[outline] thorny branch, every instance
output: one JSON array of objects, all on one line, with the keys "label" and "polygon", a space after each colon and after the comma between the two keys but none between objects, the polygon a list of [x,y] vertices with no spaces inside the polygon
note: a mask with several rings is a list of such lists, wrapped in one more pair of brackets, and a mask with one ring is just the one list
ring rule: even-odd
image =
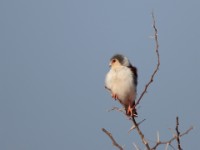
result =
[{"label": "thorny branch", "polygon": [[[133,125],[128,132],[130,135],[130,132],[136,128],[136,127],[133,123]],[[146,120],[147,119],[143,119],[143,120],[137,123],[137,127],[138,126]]]},{"label": "thorny branch", "polygon": [[[178,132],[177,135],[175,135],[170,139],[167,141],[162,141],[158,140],[155,145],[155,146],[152,147],[151,150],[156,150],[156,148],[160,145],[166,145],[166,148],[169,144],[172,148],[171,142],[172,143],[175,139],[176,141],[178,136],[179,140],[179,144],[178,145],[180,144],[180,137],[181,137],[189,133],[193,128],[193,126],[191,126],[191,127],[181,134],[180,133],[178,130],[179,134]],[[179,146],[178,146],[178,150],[182,150],[181,146],[179,149]],[[176,123],[176,127],[177,129],[177,125]],[[175,149],[174,147],[173,149]]]},{"label": "thorny branch", "polygon": [[135,126],[137,131],[140,136],[140,138],[141,138],[144,145],[146,146],[147,150],[151,150],[151,149],[147,140],[146,140],[144,135],[140,129],[139,126],[134,117],[132,119],[133,123]]},{"label": "thorny branch", "polygon": [[157,57],[157,64],[155,69],[152,75],[151,76],[151,77],[148,83],[146,84],[144,89],[140,96],[136,102],[135,107],[138,105],[145,93],[146,93],[149,86],[153,81],[154,77],[159,69],[160,63],[160,57],[158,49],[159,49],[158,38],[158,31],[156,27],[156,23],[154,13],[152,12],[153,25],[154,33],[155,45],[155,49]]},{"label": "thorny branch", "polygon": [[113,145],[117,147],[119,150],[123,150],[122,146],[119,145],[115,140],[110,132],[103,128],[102,127],[102,131],[106,134],[108,135],[108,136],[112,141]]},{"label": "thorny branch", "polygon": [[[137,106],[146,92],[149,86],[153,81],[154,77],[156,74],[159,68],[160,64],[160,57],[158,49],[159,49],[158,38],[158,31],[156,27],[156,23],[153,11],[152,13],[153,25],[154,32],[155,46],[155,50],[157,57],[157,64],[155,69],[149,81],[146,85],[143,91],[140,96],[136,102],[135,107]],[[147,140],[146,140],[144,135],[140,129],[139,126],[136,121],[134,117],[132,119],[133,123],[135,126],[137,131],[140,136],[141,139],[143,143],[146,147],[147,150],[151,150],[151,149]]]},{"label": "thorny branch", "polygon": [[178,126],[179,128],[179,119],[180,118],[176,117],[176,130],[177,134],[176,138],[178,145],[178,150],[182,150],[180,143],[180,134]]}]

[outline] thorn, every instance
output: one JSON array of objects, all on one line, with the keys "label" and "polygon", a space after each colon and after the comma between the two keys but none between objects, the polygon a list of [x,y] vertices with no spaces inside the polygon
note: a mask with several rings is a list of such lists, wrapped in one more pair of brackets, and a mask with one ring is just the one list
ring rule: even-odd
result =
[{"label": "thorn", "polygon": [[157,142],[160,142],[159,131],[157,131]]}]

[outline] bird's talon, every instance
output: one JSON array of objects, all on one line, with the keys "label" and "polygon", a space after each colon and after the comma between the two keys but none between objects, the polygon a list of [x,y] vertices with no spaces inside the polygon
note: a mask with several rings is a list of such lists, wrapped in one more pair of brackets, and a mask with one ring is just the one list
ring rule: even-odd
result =
[{"label": "bird's talon", "polygon": [[118,99],[117,95],[116,94],[112,94],[112,98],[116,100]]},{"label": "bird's talon", "polygon": [[127,115],[132,116],[133,116],[133,107],[132,109],[130,105],[129,104],[127,111]]},{"label": "bird's talon", "polygon": [[128,105],[127,114],[128,116],[133,117],[137,117],[137,113],[135,109],[135,106],[130,107],[132,106],[130,105]]}]

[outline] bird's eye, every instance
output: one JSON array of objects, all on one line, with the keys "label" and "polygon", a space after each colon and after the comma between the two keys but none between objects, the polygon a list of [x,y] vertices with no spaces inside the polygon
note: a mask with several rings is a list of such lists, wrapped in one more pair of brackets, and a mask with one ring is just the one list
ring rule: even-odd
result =
[{"label": "bird's eye", "polygon": [[112,63],[115,63],[116,61],[116,59],[114,59],[113,58]]}]

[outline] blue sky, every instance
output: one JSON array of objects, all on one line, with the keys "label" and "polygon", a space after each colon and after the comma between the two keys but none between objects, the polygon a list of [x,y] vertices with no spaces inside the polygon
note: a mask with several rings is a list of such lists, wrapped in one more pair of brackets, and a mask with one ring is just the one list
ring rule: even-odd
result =
[{"label": "blue sky", "polygon": [[180,131],[184,131],[192,125],[196,128],[181,139],[182,149],[199,149],[200,123],[199,117],[200,111],[199,107],[200,63],[200,20],[199,1],[174,0],[162,1],[152,0],[148,1],[120,0],[65,0],[51,1],[43,0],[28,1],[24,0],[12,1],[0,0],[0,11],[1,25],[0,32],[0,102],[0,149],[30,150],[79,149],[114,149],[111,142],[100,128],[107,128],[121,145],[125,145],[125,149],[134,149],[132,143],[134,142],[144,149],[136,132],[127,133],[132,124],[121,113],[106,111],[114,106],[121,106],[113,100],[104,88],[104,80],[108,67],[109,58],[116,53],[121,53],[127,56],[130,60],[139,70],[138,96],[140,94],[149,78],[156,64],[156,56],[154,50],[154,40],[149,37],[153,35],[151,12],[155,13],[159,37],[161,65],[158,74],[140,104],[138,121],[144,119],[147,120],[140,126],[152,146],[156,138],[156,132],[159,131],[161,139],[166,140],[173,136],[168,128],[175,128],[175,117],[180,116]]}]

